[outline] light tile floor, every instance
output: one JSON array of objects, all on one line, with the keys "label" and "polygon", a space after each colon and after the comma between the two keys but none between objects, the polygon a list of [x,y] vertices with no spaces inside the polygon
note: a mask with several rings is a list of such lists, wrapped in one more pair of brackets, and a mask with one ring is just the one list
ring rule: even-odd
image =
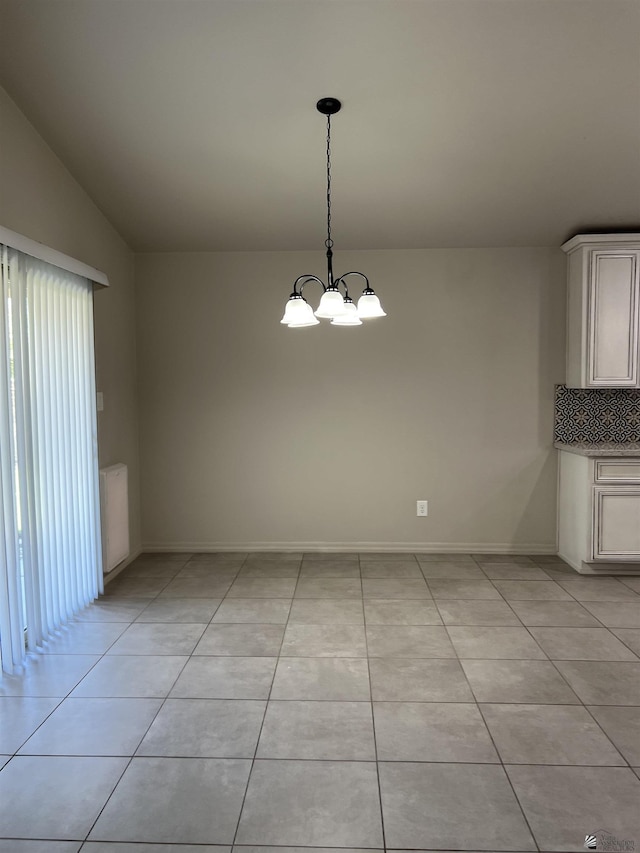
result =
[{"label": "light tile floor", "polygon": [[587,834],[608,833],[640,850],[640,585],[637,578],[582,578],[554,557],[432,554],[272,554],[145,554],[107,587],[106,594],[30,661],[26,675],[0,679],[0,853],[232,853],[303,853],[302,849],[354,851],[580,851]]}]

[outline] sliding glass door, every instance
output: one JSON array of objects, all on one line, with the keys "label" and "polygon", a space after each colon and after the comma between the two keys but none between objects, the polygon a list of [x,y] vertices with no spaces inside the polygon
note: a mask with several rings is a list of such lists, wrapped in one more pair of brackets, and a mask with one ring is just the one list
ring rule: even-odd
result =
[{"label": "sliding glass door", "polygon": [[1,246],[0,347],[0,494],[2,501],[0,524],[0,645],[3,671],[12,672],[23,663],[26,650],[38,648],[56,628],[96,597],[102,586],[93,336],[93,291],[91,281],[6,246]]}]

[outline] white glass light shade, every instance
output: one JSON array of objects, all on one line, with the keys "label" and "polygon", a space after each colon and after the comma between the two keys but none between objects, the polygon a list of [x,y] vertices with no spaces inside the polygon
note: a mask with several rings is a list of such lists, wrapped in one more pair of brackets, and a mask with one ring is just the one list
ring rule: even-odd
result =
[{"label": "white glass light shade", "polygon": [[313,315],[313,311],[307,319],[297,322],[289,323],[287,328],[298,328],[311,326],[319,324],[319,320]]},{"label": "white glass light shade", "polygon": [[383,309],[377,296],[372,293],[365,293],[358,299],[357,311],[360,318],[365,319],[377,317],[384,317],[386,314]]},{"label": "white glass light shade", "polygon": [[322,295],[319,306],[315,313],[316,317],[331,319],[338,317],[345,313],[345,304],[341,293],[336,289],[327,289]]},{"label": "white glass light shade", "polygon": [[287,302],[281,323],[285,324],[291,327],[299,327],[319,324],[314,315],[311,306],[300,296],[291,297]]},{"label": "white glass light shade", "polygon": [[355,304],[350,299],[347,303],[346,299],[344,302],[344,313],[341,315],[332,319],[332,325],[350,326],[361,325],[362,323]]}]

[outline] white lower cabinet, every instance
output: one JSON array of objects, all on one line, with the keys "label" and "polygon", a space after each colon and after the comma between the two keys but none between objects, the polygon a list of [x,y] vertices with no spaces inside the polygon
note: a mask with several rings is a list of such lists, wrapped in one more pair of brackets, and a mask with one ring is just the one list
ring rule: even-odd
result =
[{"label": "white lower cabinet", "polygon": [[640,560],[640,486],[622,486],[594,487],[593,506],[594,510],[593,529],[593,559],[609,559]]},{"label": "white lower cabinet", "polygon": [[580,573],[613,573],[624,570],[640,570],[640,458],[597,458],[561,451],[559,455],[558,554]]}]

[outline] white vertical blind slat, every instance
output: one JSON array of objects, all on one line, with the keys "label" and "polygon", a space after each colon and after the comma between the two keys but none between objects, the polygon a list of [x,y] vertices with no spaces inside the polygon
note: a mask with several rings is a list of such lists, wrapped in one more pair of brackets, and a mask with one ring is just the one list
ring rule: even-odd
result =
[{"label": "white vertical blind slat", "polygon": [[59,453],[62,464],[55,467],[55,473],[59,483],[60,506],[56,518],[60,534],[61,569],[65,593],[62,600],[62,618],[65,622],[74,611],[75,599],[72,563],[73,557],[73,545],[70,514],[73,510],[72,505],[73,495],[71,462],[68,441],[68,415],[70,400],[68,391],[69,381],[66,346],[68,337],[67,318],[67,305],[70,294],[52,286],[57,303],[58,327],[61,333],[57,348],[59,361],[58,365],[59,391],[56,401],[59,430]]},{"label": "white vertical blind slat", "polygon": [[23,663],[25,651],[24,629],[21,625],[22,617],[21,595],[19,577],[18,509],[14,498],[16,493],[14,429],[11,414],[13,409],[11,379],[12,375],[12,302],[10,290],[10,262],[7,248],[0,245],[0,449],[0,494],[2,509],[0,520],[0,660],[3,670],[11,674]]},{"label": "white vertical blind slat", "polygon": [[[84,412],[89,426],[83,433],[86,444],[84,457],[87,468],[85,472],[89,493],[86,505],[89,522],[88,526],[89,534],[90,558],[86,563],[94,567],[91,573],[88,602],[97,596],[94,591],[97,577],[97,593],[104,593],[104,579],[101,528],[98,453],[98,438],[96,396],[96,380],[95,369],[83,371]],[[83,301],[84,322],[83,326],[87,349],[87,360],[93,366],[95,362],[95,348],[93,314],[93,288],[88,291],[88,298]]]},{"label": "white vertical blind slat", "polygon": [[83,505],[82,490],[82,454],[79,442],[71,440],[78,432],[76,419],[79,413],[78,409],[79,403],[76,391],[76,379],[77,367],[74,357],[78,342],[75,321],[75,307],[78,296],[75,284],[67,305],[67,328],[68,332],[67,349],[67,358],[70,380],[69,386],[68,435],[68,444],[72,468],[74,472],[70,511],[71,539],[73,554],[72,565],[78,566],[78,571],[73,572],[74,592],[74,612],[82,606],[83,596],[83,577],[84,567],[81,518]]},{"label": "white vertical blind slat", "polygon": [[[22,551],[22,565],[37,562],[34,515],[34,494],[25,484],[24,472],[33,471],[32,443],[29,439],[29,425],[32,420],[30,393],[31,377],[28,336],[28,301],[26,297],[29,276],[25,271],[20,254],[12,253],[10,260],[10,284],[13,320],[12,327],[15,384],[14,411],[15,458],[18,472],[16,491],[16,497],[21,529],[20,543]],[[38,619],[34,621],[37,578],[37,573],[29,573],[24,578],[24,594],[25,606],[24,621],[29,641],[38,631]]]},{"label": "white vertical blind slat", "polygon": [[[80,522],[83,506],[81,487],[83,470],[81,446],[79,442],[72,443],[67,439],[67,450],[70,459],[69,474],[67,487],[68,521],[71,530],[69,540],[71,547],[70,565],[78,566],[79,570],[71,572],[72,597],[74,609],[82,607],[83,595],[83,569],[82,538],[80,532]],[[70,290],[70,297],[66,305],[66,319],[67,337],[66,357],[69,374],[72,378],[75,374],[73,358],[73,351],[76,345],[76,330],[73,322],[74,306],[77,296],[77,290],[75,284]],[[68,437],[75,435],[74,420],[79,411],[77,396],[75,390],[75,381],[68,384],[69,405],[67,410],[66,433]]]},{"label": "white vertical blind slat", "polygon": [[34,314],[34,325],[38,326],[43,339],[43,347],[46,355],[45,364],[45,376],[42,387],[41,409],[44,415],[41,429],[34,431],[36,437],[42,437],[44,464],[40,472],[41,482],[46,501],[43,506],[46,518],[42,533],[47,551],[42,571],[45,580],[47,612],[46,620],[43,626],[46,635],[52,630],[54,625],[61,622],[60,601],[62,593],[59,588],[57,576],[60,557],[55,519],[59,498],[56,487],[54,472],[54,464],[60,464],[57,433],[58,427],[55,405],[57,393],[55,339],[50,339],[50,325],[42,322],[42,316],[49,316],[55,325],[55,304],[53,295],[46,285],[46,279],[42,278],[38,283],[44,294],[44,310],[42,315]]},{"label": "white vertical blind slat", "polygon": [[[47,354],[46,342],[43,335],[32,335],[31,340],[32,352],[38,353],[34,363],[34,375],[35,381],[32,385],[33,397],[34,421],[43,426],[33,438],[34,458],[34,470],[44,471],[47,463],[47,450],[43,439],[47,434],[47,411],[44,402],[44,390],[48,381],[46,368]],[[37,603],[39,616],[37,631],[34,631],[34,644],[42,642],[47,633],[47,626],[51,620],[52,598],[49,586],[49,577],[46,568],[51,558],[49,540],[44,534],[37,537],[39,571],[30,573],[37,579],[38,589]],[[38,530],[45,531],[48,520],[47,508],[48,504],[48,496],[46,492],[46,480],[42,478],[42,487],[36,495],[35,499]],[[35,287],[33,269],[29,275],[31,287],[29,296],[34,317],[46,310],[46,293],[43,287]]]},{"label": "white vertical blind slat", "polygon": [[46,325],[51,346],[52,360],[51,374],[52,382],[49,389],[48,404],[52,414],[52,435],[54,443],[49,470],[54,498],[50,515],[50,523],[55,545],[55,559],[51,562],[52,584],[56,597],[55,623],[49,626],[49,631],[53,631],[56,626],[66,621],[66,602],[68,595],[68,584],[66,573],[64,521],[66,509],[62,482],[67,463],[64,457],[63,432],[63,421],[61,409],[61,399],[63,392],[63,366],[61,358],[61,341],[57,339],[61,329],[60,303],[61,295],[57,288],[52,287],[49,277],[45,274],[43,279],[52,303],[53,324],[47,322],[46,317],[39,318],[42,325]]},{"label": "white vertical blind slat", "polygon": [[[33,647],[41,641],[44,634],[43,621],[43,583],[39,567],[44,566],[44,550],[42,538],[35,535],[35,531],[42,529],[42,511],[38,494],[32,494],[31,506],[32,510],[29,516],[27,526],[23,528],[24,538],[28,543],[29,551],[26,561],[33,569],[24,576],[28,646]],[[34,344],[33,336],[29,336],[30,394],[30,422],[40,417],[37,401],[38,391],[41,380],[39,365],[42,358],[42,347]],[[37,442],[29,442],[30,455],[27,460],[28,471],[40,470],[40,450]],[[33,271],[28,269],[26,277],[26,294],[27,304],[33,306],[41,295],[33,287]]]}]

